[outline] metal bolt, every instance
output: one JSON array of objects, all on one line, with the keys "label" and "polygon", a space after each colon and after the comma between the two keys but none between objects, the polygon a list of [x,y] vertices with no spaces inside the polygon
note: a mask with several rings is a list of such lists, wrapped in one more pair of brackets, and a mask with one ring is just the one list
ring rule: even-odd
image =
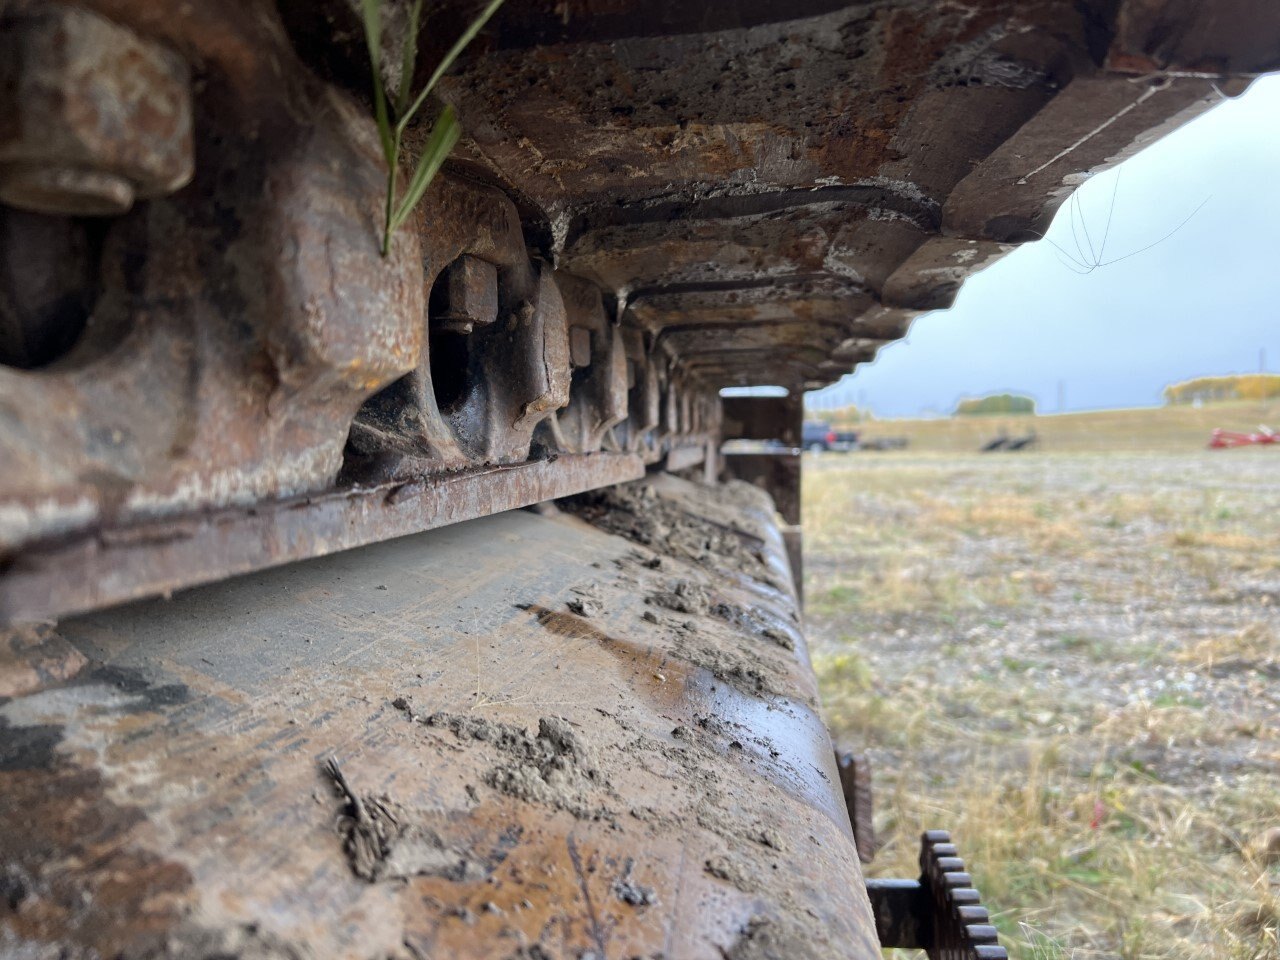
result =
[{"label": "metal bolt", "polygon": [[493,264],[465,254],[449,265],[433,289],[429,308],[431,317],[437,330],[468,334],[477,326],[484,326],[495,322],[498,314],[498,284],[497,269]]},{"label": "metal bolt", "polygon": [[591,362],[591,332],[588,328],[575,326],[570,328],[570,346],[571,362],[574,367],[579,368],[589,366]]},{"label": "metal bolt", "polygon": [[176,55],[95,14],[79,8],[46,3],[2,20],[0,29],[0,201],[30,211],[62,215],[115,215],[127,211],[137,199],[165,195],[190,182],[194,164],[190,78],[186,63]]}]

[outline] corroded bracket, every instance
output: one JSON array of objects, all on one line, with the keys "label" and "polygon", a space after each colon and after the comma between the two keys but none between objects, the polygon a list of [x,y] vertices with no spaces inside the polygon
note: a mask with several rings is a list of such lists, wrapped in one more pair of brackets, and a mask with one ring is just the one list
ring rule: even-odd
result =
[{"label": "corroded bracket", "polygon": [[[209,511],[264,508],[295,498],[531,463],[564,479],[543,489],[556,496],[580,489],[569,465],[551,466],[560,454],[628,451],[651,463],[662,457],[654,399],[662,377],[640,337],[606,318],[598,287],[556,271],[527,245],[520,212],[506,191],[449,171],[438,177],[385,258],[377,242],[387,177],[370,108],[351,92],[302,62],[273,2],[188,6],[175,0],[28,0],[0,13],[0,248],[0,561],[171,520],[198,524]],[[686,439],[715,427],[707,399],[680,397],[673,436]],[[570,322],[561,289],[573,291],[575,325],[589,329],[589,353],[571,364]],[[536,430],[561,409],[572,429],[549,432],[530,455]]]},{"label": "corroded bracket", "polygon": [[837,750],[836,761],[839,770],[842,792],[850,818],[861,863],[871,863],[879,846],[874,826],[873,816],[874,812],[870,758],[866,755]]}]

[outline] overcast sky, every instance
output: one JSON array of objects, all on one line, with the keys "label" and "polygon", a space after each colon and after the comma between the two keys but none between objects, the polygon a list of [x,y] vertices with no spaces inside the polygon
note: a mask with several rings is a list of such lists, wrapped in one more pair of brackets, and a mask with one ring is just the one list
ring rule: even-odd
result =
[{"label": "overcast sky", "polygon": [[[1044,241],[1025,245],[965,283],[951,309],[919,316],[905,339],[882,350],[876,361],[815,396],[821,405],[865,402],[878,417],[952,411],[958,398],[1008,390],[1036,397],[1041,412],[1057,412],[1060,380],[1068,410],[1157,404],[1165,384],[1199,375],[1257,371],[1262,348],[1270,372],[1280,372],[1280,76],[1257,79],[1241,97],[1224,102],[1116,168],[1099,174],[1078,190],[1084,218],[1097,248],[1116,191],[1105,259],[1122,257],[1159,240],[1196,210],[1175,234],[1148,250],[1080,276]],[[1048,236],[1074,254],[1068,203],[1062,206]]]}]

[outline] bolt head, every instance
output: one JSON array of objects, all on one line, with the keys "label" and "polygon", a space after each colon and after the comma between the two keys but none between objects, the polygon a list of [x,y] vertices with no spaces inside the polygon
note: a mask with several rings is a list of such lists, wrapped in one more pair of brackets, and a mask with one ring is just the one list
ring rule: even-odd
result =
[{"label": "bolt head", "polygon": [[177,55],[104,18],[79,8],[48,4],[0,21],[0,200],[36,212],[66,215],[113,215],[127,210],[135,199],[171,193],[191,180],[194,164],[190,78],[186,63]]},{"label": "bolt head", "polygon": [[5,168],[0,180],[0,202],[17,208],[39,213],[73,216],[105,216],[118,215],[128,211],[135,200],[134,186],[129,180],[111,173],[80,168],[26,164],[14,164]]}]

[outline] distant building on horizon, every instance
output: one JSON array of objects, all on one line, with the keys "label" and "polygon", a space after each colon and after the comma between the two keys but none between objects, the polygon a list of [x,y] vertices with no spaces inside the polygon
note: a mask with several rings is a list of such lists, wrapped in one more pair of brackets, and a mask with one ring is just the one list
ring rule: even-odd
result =
[{"label": "distant building on horizon", "polygon": [[1267,374],[1259,373],[1198,377],[1166,386],[1163,391],[1166,405],[1195,404],[1236,400],[1250,400],[1259,401],[1280,397],[1280,374]]}]

